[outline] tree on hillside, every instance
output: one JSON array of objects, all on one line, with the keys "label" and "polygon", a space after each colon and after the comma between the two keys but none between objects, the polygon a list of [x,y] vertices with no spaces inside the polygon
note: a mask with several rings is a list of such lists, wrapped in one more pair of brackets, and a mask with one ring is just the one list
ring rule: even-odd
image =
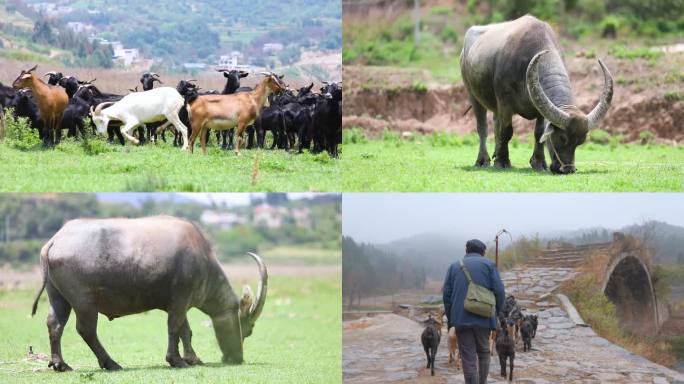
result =
[{"label": "tree on hillside", "polygon": [[54,44],[54,38],[52,28],[48,20],[43,18],[41,18],[35,22],[33,31],[32,40],[37,43],[50,44]]}]

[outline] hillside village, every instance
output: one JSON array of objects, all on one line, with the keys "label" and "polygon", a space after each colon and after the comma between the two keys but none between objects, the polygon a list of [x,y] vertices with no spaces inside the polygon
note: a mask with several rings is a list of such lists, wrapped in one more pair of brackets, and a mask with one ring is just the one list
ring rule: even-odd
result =
[{"label": "hillside village", "polygon": [[[190,4],[188,24],[173,12],[177,20],[161,20],[159,25],[149,20],[153,16],[161,19],[163,12],[151,9],[153,3],[109,4],[103,9],[98,9],[97,2],[78,0],[35,1],[31,0],[1,0],[0,5],[0,47],[5,46],[17,52],[6,52],[0,56],[24,56],[44,45],[51,46],[39,49],[40,53],[59,60],[68,65],[111,67],[133,70],[171,70],[179,72],[195,73],[220,69],[236,69],[255,72],[265,68],[292,68],[290,76],[316,77],[327,80],[341,78],[341,37],[334,37],[340,34],[341,21],[327,15],[300,16],[296,21],[251,22],[250,13],[245,13],[245,19],[239,19],[228,11],[209,10],[210,4],[189,2],[158,4],[159,8],[176,8],[181,10]],[[89,59],[98,50],[102,50],[107,58]],[[61,40],[80,40],[87,40],[87,43],[65,43]],[[60,48],[71,52],[61,52],[54,47],[53,41],[59,41]],[[191,21],[205,20],[208,13],[213,17],[204,23],[192,23]],[[19,43],[16,35],[22,35],[26,41]],[[138,13],[141,20],[126,17]]]}]

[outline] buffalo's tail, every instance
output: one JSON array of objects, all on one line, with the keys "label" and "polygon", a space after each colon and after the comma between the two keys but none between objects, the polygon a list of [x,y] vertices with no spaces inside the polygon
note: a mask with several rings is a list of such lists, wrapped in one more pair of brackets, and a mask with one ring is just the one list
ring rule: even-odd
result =
[{"label": "buffalo's tail", "polygon": [[53,245],[53,241],[51,240],[41,249],[40,260],[41,264],[42,280],[42,284],[40,289],[35,296],[32,308],[31,317],[33,317],[37,310],[38,302],[46,286],[48,275],[47,271],[48,265],[48,252],[52,245]]}]

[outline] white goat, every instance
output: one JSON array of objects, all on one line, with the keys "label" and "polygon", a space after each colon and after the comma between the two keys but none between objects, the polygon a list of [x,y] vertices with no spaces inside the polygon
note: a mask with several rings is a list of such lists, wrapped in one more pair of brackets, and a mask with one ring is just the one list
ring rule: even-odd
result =
[{"label": "white goat", "polygon": [[178,117],[178,113],[184,104],[184,98],[172,87],[161,87],[147,91],[132,93],[127,95],[117,102],[107,102],[99,104],[94,110],[91,106],[92,120],[99,132],[105,133],[110,120],[118,120],[122,122],[121,133],[129,140],[136,145],[139,141],[128,133],[138,125],[167,120],[183,135],[183,150],[187,149],[188,145],[187,128]]}]

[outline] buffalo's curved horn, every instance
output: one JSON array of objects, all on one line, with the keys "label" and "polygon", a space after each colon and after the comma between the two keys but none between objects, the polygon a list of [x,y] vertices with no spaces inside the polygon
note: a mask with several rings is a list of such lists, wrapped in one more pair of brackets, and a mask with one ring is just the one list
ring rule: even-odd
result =
[{"label": "buffalo's curved horn", "polygon": [[609,71],[602,61],[599,59],[598,61],[603,72],[604,78],[604,87],[598,103],[594,108],[587,116],[587,118],[589,129],[595,128],[605,116],[609,107],[611,105],[613,93],[613,79]]},{"label": "buffalo's curved horn", "polygon": [[102,109],[111,105],[115,104],[115,102],[105,102],[98,104],[92,113],[94,115],[98,115],[100,114]]},{"label": "buffalo's curved horn", "polygon": [[267,292],[267,286],[268,276],[266,267],[261,257],[254,253],[248,252],[249,255],[254,258],[259,268],[260,280],[257,291],[257,297],[249,311],[249,319],[252,324],[254,324],[258,318],[262,310],[265,303]]},{"label": "buffalo's curved horn", "polygon": [[543,117],[559,128],[564,129],[568,126],[570,117],[568,113],[557,107],[550,101],[544,92],[539,82],[538,69],[539,60],[541,56],[549,52],[549,50],[545,50],[536,54],[529,63],[526,74],[526,82],[528,91],[532,102],[536,109],[540,112]]}]

